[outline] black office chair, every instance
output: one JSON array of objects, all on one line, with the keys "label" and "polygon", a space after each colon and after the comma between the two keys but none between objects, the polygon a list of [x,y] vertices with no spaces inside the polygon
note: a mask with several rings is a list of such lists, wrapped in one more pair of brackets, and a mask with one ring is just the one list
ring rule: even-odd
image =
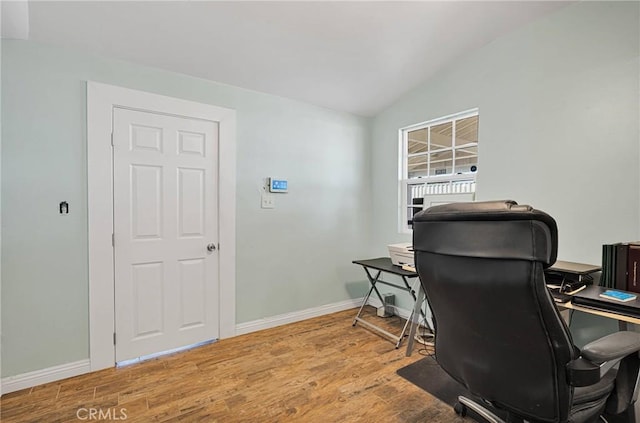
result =
[{"label": "black office chair", "polygon": [[462,416],[469,408],[491,422],[597,422],[602,414],[612,416],[609,421],[635,422],[633,407],[635,401],[639,367],[640,333],[620,331],[588,344],[581,350],[574,346],[568,329],[545,285],[544,269],[555,263],[557,250],[557,228],[555,220],[544,212],[510,201],[494,202],[458,203],[432,207],[416,214],[413,224],[413,245],[417,270],[434,318],[436,360],[443,369],[479,400],[461,397],[454,408]]}]

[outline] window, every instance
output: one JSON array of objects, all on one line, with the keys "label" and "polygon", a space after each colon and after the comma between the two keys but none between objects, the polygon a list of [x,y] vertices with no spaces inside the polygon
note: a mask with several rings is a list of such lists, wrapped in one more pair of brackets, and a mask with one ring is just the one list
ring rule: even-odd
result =
[{"label": "window", "polygon": [[461,201],[472,201],[475,197],[478,160],[478,110],[474,109],[400,129],[399,216],[401,232],[409,232],[412,227],[412,218],[415,213],[430,205]]}]

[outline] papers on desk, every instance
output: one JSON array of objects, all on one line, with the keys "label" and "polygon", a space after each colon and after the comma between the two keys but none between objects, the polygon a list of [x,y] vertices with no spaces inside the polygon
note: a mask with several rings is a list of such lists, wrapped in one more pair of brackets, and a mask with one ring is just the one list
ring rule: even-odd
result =
[{"label": "papers on desk", "polygon": [[404,270],[416,273],[416,269],[413,265],[409,264],[402,264],[401,268]]},{"label": "papers on desk", "polygon": [[392,244],[388,245],[389,254],[391,259],[392,263],[397,266],[402,266],[406,264],[411,266],[415,266],[414,257],[414,251],[411,243],[402,243],[398,244]]}]

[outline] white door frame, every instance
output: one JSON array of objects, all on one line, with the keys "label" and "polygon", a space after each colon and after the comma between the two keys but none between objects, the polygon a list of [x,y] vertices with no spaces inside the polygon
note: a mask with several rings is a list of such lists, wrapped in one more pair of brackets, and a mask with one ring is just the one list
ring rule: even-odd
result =
[{"label": "white door frame", "polygon": [[111,139],[113,107],[118,107],[214,121],[219,122],[219,152],[218,156],[219,178],[219,287],[220,338],[227,338],[235,335],[235,306],[236,302],[235,281],[236,246],[235,233],[235,153],[236,116],[233,110],[105,84],[87,81],[87,141],[89,288],[89,310],[90,348],[89,353],[91,372],[115,365],[114,324],[114,262],[112,242],[113,226],[113,196],[112,151]]}]

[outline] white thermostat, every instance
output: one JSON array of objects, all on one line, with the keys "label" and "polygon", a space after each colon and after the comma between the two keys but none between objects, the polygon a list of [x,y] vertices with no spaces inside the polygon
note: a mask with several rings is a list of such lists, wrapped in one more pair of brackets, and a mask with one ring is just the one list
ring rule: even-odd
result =
[{"label": "white thermostat", "polygon": [[275,193],[286,193],[288,190],[288,181],[284,179],[271,177],[269,179],[269,191]]}]

